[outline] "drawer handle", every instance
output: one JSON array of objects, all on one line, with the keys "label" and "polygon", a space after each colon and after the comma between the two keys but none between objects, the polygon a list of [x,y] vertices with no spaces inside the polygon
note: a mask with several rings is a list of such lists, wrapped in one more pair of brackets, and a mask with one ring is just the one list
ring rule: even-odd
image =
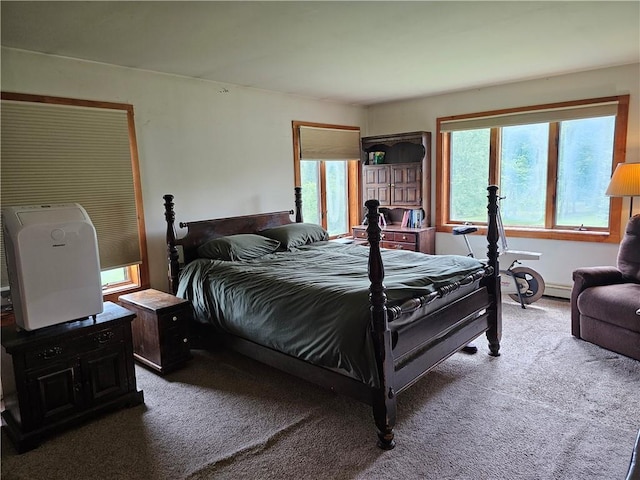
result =
[{"label": "drawer handle", "polygon": [[184,338],[183,341],[184,343],[188,343],[188,338]]},{"label": "drawer handle", "polygon": [[178,320],[178,317],[177,316],[173,316],[172,319],[174,322]]},{"label": "drawer handle", "polygon": [[383,234],[385,233],[381,234],[381,239],[384,239],[385,238],[385,234]]},{"label": "drawer handle", "polygon": [[45,350],[38,355],[41,358],[45,359],[45,360],[53,358],[61,354],[63,350],[62,347],[57,346]]},{"label": "drawer handle", "polygon": [[403,235],[402,238],[403,240],[407,240],[407,236],[405,235]]},{"label": "drawer handle", "polygon": [[114,333],[110,331],[106,331],[108,332],[103,332],[97,335],[96,340],[97,338],[98,343],[102,344],[106,343],[111,340],[114,336]]}]

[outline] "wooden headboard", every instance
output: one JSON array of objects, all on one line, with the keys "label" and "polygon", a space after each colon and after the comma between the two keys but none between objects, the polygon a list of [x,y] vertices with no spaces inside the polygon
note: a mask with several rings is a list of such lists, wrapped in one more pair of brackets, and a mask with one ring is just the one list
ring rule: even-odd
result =
[{"label": "wooden headboard", "polygon": [[223,236],[245,233],[256,233],[267,228],[293,223],[291,216],[295,214],[295,222],[302,222],[302,212],[301,187],[295,187],[295,210],[283,211],[240,216],[178,223],[181,228],[187,228],[187,233],[181,238],[176,237],[175,225],[174,196],[170,194],[164,195],[165,217],[167,224],[166,239],[169,264],[169,283],[170,291],[175,294],[177,290],[180,268],[178,246],[182,247],[183,264],[186,264],[197,258],[197,249],[208,241]]}]

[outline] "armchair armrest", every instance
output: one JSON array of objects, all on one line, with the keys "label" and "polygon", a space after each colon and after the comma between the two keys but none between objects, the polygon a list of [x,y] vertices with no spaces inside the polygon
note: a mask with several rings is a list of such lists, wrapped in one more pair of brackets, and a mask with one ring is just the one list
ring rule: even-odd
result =
[{"label": "armchair armrest", "polygon": [[586,267],[574,270],[573,275],[574,283],[571,294],[571,326],[572,334],[580,339],[580,334],[579,313],[577,305],[577,299],[581,292],[588,288],[596,286],[616,284],[625,282],[622,272],[612,266],[600,266],[596,267]]},{"label": "armchair armrest", "polygon": [[593,286],[607,285],[625,282],[622,272],[615,267],[611,266],[599,266],[597,267],[588,267],[576,269],[573,273],[574,288],[578,287],[580,291]]}]

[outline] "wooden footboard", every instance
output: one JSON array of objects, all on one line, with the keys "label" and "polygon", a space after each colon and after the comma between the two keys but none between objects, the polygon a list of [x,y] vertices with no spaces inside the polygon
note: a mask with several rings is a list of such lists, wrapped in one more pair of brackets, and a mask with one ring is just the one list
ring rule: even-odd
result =
[{"label": "wooden footboard", "polygon": [[[378,377],[377,387],[360,382],[329,369],[314,365],[291,356],[240,338],[217,333],[217,338],[223,338],[227,346],[257,360],[306,379],[314,383],[372,405],[374,418],[378,431],[378,445],[384,449],[393,449],[398,394],[415,382],[436,365],[458,351],[473,339],[486,332],[491,355],[499,355],[501,331],[501,299],[498,258],[497,187],[492,185],[488,189],[488,267],[480,282],[480,287],[433,310],[426,310],[423,317],[419,310],[431,299],[414,299],[407,304],[388,310],[384,284],[384,267],[380,250],[381,230],[379,226],[379,201],[373,200],[366,201],[368,226],[367,230],[369,245],[368,271],[370,283],[369,294],[371,318],[370,326]],[[187,229],[186,235],[178,239],[175,232],[175,214],[172,194],[164,196],[167,227],[166,237],[169,271],[169,290],[176,294],[181,264],[179,248],[182,249],[182,260],[185,264],[196,258],[197,248],[209,240],[221,236],[242,233],[256,233],[266,228],[291,223],[292,211],[287,211],[184,223],[179,226]],[[412,330],[403,337],[401,329],[393,333],[388,322],[407,314],[417,316],[406,329]],[[298,186],[295,191],[295,222],[302,222],[302,207],[301,190]],[[453,286],[438,293],[444,297],[457,287]],[[477,277],[468,281],[477,282]]]},{"label": "wooden footboard", "polygon": [[439,335],[422,337],[420,345],[410,351],[413,355],[395,358],[392,346],[392,337],[388,319],[384,283],[384,268],[380,249],[381,231],[379,224],[379,201],[370,199],[364,204],[367,208],[367,231],[370,248],[369,259],[370,299],[372,337],[374,345],[379,387],[374,391],[373,410],[379,438],[378,445],[384,449],[392,449],[395,445],[393,428],[395,424],[397,407],[396,398],[399,392],[416,381],[436,365],[450,356],[479,335],[486,331],[491,355],[498,356],[501,333],[501,301],[498,256],[497,197],[498,186],[488,186],[488,262],[490,274],[484,278],[482,284],[487,294],[466,296],[464,301],[456,302],[464,308],[455,308],[451,305],[443,312],[437,312],[441,319],[446,316]]}]

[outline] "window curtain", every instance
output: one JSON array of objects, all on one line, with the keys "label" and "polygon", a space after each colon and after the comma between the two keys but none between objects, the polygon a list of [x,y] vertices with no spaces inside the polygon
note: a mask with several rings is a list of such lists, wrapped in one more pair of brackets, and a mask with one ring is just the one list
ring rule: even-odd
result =
[{"label": "window curtain", "polygon": [[314,127],[300,126],[300,160],[310,160],[314,161],[327,160],[360,160],[360,134],[359,130],[352,130]]},{"label": "window curtain", "polygon": [[[2,206],[13,206],[67,203],[78,203],[85,208],[97,232],[101,269],[105,270],[140,263],[141,257],[129,128],[133,128],[133,114],[126,109],[102,108],[21,101],[2,100],[1,133],[1,190],[0,199]],[[4,250],[2,256],[2,286],[8,285]]]}]

